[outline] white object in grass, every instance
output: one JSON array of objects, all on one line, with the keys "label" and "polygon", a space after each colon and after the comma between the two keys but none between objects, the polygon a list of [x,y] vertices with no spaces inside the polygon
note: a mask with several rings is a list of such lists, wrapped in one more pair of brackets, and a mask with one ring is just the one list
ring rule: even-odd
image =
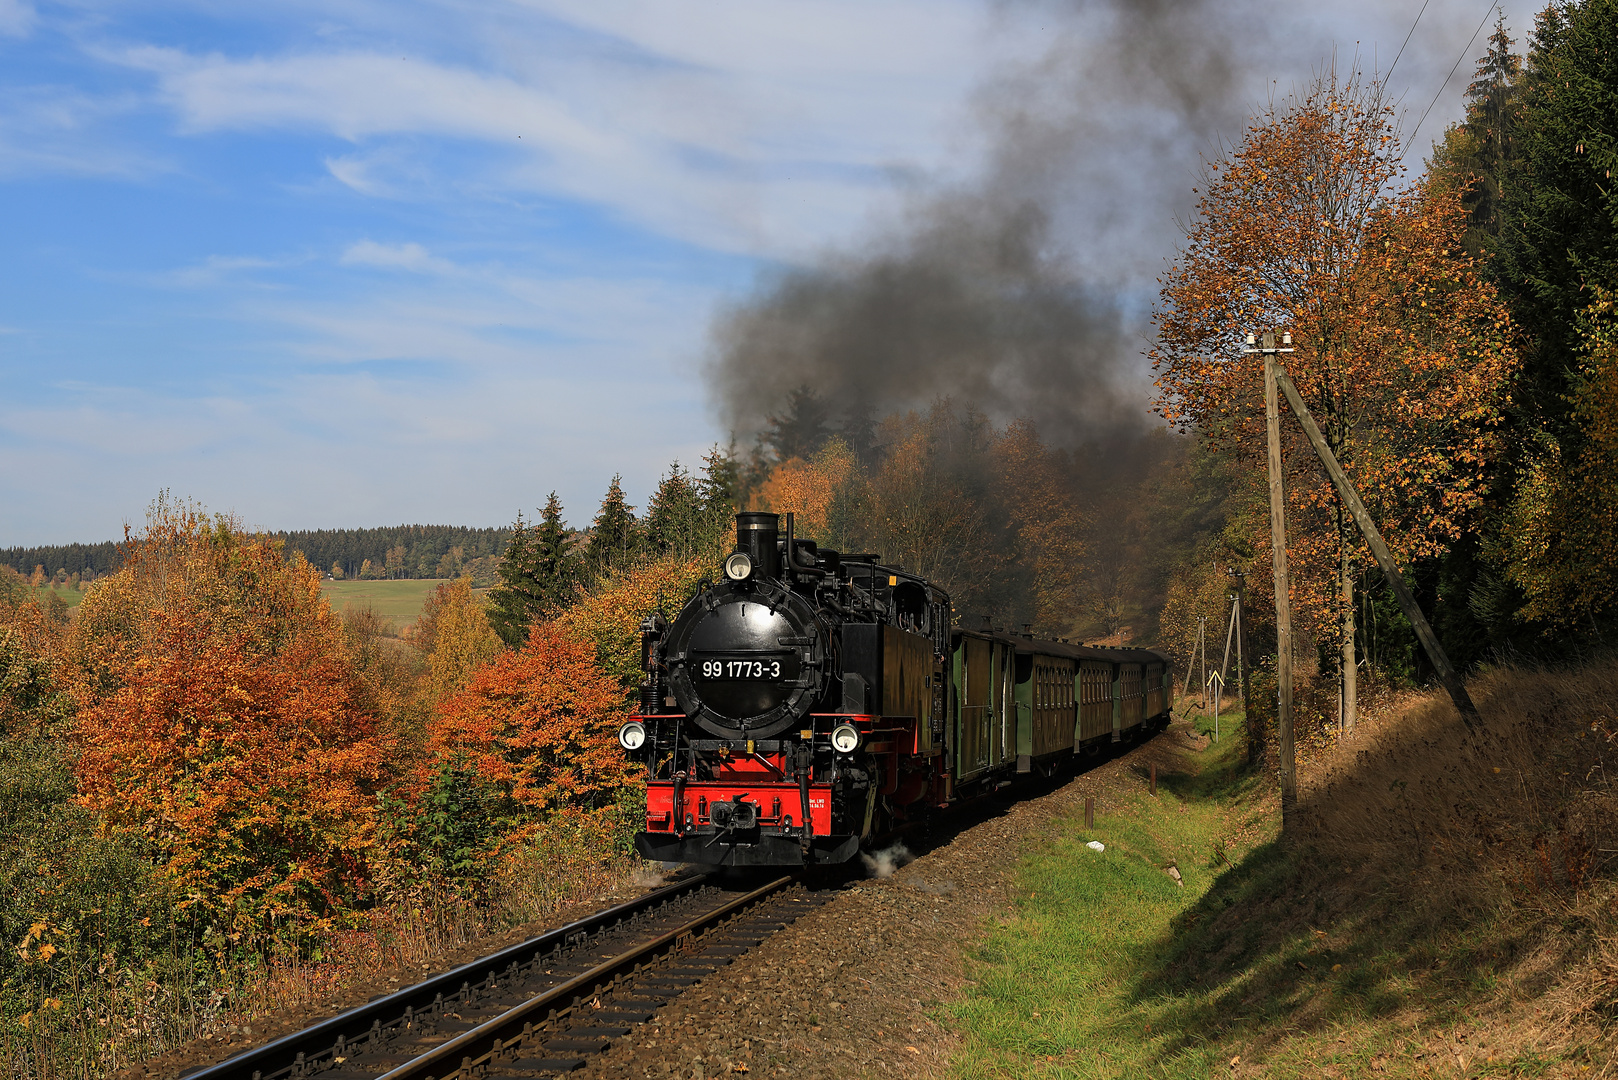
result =
[{"label": "white object in grass", "polygon": [[1092,840],[1087,843],[1086,846],[1091,849],[1098,852],[1105,852],[1105,845],[1098,841]]}]

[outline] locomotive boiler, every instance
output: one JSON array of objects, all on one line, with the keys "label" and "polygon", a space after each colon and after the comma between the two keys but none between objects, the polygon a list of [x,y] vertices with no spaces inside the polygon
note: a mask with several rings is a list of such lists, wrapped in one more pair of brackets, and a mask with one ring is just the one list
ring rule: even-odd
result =
[{"label": "locomotive boiler", "polygon": [[737,540],[718,581],[705,581],[670,623],[654,612],[642,626],[644,678],[638,712],[619,730],[620,745],[647,768],[646,827],[635,837],[638,851],[649,859],[737,866],[789,866],[846,861],[897,824],[1032,772],[1049,773],[1085,749],[1138,736],[1166,722],[1172,693],[1168,664],[1150,650],[1104,650],[1016,635],[954,629],[948,595],[928,581],[865,554],[837,553],[794,535],[794,517],[763,513],[737,514]]}]

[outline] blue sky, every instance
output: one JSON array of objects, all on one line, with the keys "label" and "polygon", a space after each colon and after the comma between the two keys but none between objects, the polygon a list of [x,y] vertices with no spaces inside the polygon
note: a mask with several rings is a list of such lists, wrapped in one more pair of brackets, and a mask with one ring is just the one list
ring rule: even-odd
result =
[{"label": "blue sky", "polygon": [[[413,521],[501,525],[557,489],[574,523],[585,524],[614,472],[640,502],[672,458],[693,463],[722,433],[699,375],[717,307],[745,297],[760,271],[822,257],[900,219],[915,194],[970,180],[992,138],[973,102],[984,82],[1037,64],[1060,24],[1084,26],[1052,5],[945,0],[664,3],[564,0],[516,2],[128,3],[0,2],[0,546],[112,538],[164,488],[268,529],[361,526]],[[1304,78],[1334,44],[1390,58],[1420,5],[1370,2],[1347,13],[1330,4],[1285,6],[1296,49],[1249,59],[1256,102],[1269,79]],[[1398,70],[1419,115],[1483,14],[1482,4],[1434,0]],[[1143,269],[1172,251],[1172,207],[1134,206],[1125,237]],[[1470,57],[1423,130],[1422,143],[1458,112]]]}]

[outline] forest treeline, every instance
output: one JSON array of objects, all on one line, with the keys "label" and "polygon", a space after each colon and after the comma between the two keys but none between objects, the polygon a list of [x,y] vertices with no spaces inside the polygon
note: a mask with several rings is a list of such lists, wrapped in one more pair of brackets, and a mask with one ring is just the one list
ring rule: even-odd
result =
[{"label": "forest treeline", "polygon": [[[504,550],[509,534],[508,529],[441,525],[403,525],[392,527],[281,531],[268,534],[282,541],[287,554],[298,553],[317,567],[339,579],[426,578],[454,578],[467,573],[480,587],[493,581],[495,563]],[[0,549],[0,564],[26,576],[41,571],[46,580],[64,584],[91,581],[120,567],[122,559],[119,543],[108,541],[97,544],[74,544]]]}]

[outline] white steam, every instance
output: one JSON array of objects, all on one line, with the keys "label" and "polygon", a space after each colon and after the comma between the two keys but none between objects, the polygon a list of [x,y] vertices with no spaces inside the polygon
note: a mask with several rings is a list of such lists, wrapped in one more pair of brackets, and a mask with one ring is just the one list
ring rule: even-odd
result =
[{"label": "white steam", "polygon": [[901,843],[897,843],[887,848],[870,854],[861,853],[861,858],[869,874],[877,878],[888,878],[899,868],[914,860],[914,855]]}]

